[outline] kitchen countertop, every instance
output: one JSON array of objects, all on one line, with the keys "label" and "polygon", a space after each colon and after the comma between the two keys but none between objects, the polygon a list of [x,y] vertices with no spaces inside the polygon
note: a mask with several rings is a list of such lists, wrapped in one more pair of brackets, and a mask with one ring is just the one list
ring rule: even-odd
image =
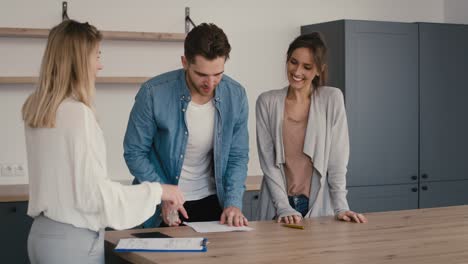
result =
[{"label": "kitchen countertop", "polygon": [[0,185],[0,202],[15,202],[28,201],[29,195],[29,189],[28,184],[20,184],[16,185]]},{"label": "kitchen countertop", "polygon": [[245,183],[246,189],[246,191],[253,191],[260,190],[261,185],[263,176],[248,176]]},{"label": "kitchen countertop", "polygon": [[[28,184],[19,184],[17,185],[0,185],[0,202],[15,202],[28,201],[29,195]],[[245,183],[246,191],[255,191],[260,189],[261,184],[262,180],[262,176],[248,176]],[[128,179],[123,181],[119,181],[125,184],[129,184],[130,182]]]}]

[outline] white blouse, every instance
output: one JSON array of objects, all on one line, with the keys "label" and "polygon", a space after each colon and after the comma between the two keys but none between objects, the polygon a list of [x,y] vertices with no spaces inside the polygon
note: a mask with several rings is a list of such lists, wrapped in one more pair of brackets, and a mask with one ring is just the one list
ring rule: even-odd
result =
[{"label": "white blouse", "polygon": [[106,152],[104,137],[92,110],[82,103],[71,99],[67,99],[62,102],[57,111],[55,128],[31,128],[26,126],[25,131],[29,173],[29,198],[28,215],[35,217],[42,213],[49,218],[59,222],[71,224],[76,227],[89,229],[95,231],[107,227],[118,229],[130,228],[142,223],[154,214],[156,206],[161,202],[162,189],[160,184],[145,182],[139,185],[127,186],[111,181],[107,175]]}]

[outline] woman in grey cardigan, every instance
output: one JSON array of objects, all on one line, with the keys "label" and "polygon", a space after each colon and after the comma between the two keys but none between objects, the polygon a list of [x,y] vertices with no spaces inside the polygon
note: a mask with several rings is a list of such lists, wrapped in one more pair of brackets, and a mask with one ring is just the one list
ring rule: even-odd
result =
[{"label": "woman in grey cardigan", "polygon": [[259,96],[256,106],[257,142],[261,167],[264,174],[260,196],[259,220],[268,220],[275,219],[279,222],[290,223],[300,223],[303,217],[311,217],[335,215],[337,219],[352,222],[363,223],[368,222],[364,215],[350,211],[346,198],[346,175],[349,152],[348,130],[343,95],[339,89],[325,86],[327,70],[326,65],[326,46],[318,32],[297,37],[290,45],[287,52],[287,74],[289,85],[282,89],[265,92]]}]

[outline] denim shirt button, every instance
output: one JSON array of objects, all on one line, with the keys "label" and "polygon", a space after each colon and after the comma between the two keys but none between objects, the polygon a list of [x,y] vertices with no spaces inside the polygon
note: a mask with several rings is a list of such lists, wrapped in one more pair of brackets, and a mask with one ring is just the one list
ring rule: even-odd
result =
[{"label": "denim shirt button", "polygon": [[180,155],[180,158],[183,158],[183,155]]},{"label": "denim shirt button", "polygon": [[188,131],[185,131],[185,135],[189,134],[188,133]]},{"label": "denim shirt button", "polygon": [[174,177],[177,179],[179,179],[179,176]]},{"label": "denim shirt button", "polygon": [[187,110],[184,108],[182,108],[182,111],[185,112]]}]

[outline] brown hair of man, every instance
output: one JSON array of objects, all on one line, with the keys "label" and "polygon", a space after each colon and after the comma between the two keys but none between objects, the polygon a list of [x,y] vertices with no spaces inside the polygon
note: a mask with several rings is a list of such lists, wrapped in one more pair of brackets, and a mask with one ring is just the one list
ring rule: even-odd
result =
[{"label": "brown hair of man", "polygon": [[210,23],[203,23],[193,28],[189,33],[188,33],[184,43],[184,55],[189,63],[195,63],[195,56],[199,55],[203,57],[208,60],[212,60],[220,57],[224,57],[226,61],[229,57],[231,49],[228,39],[223,30],[214,24]]}]

